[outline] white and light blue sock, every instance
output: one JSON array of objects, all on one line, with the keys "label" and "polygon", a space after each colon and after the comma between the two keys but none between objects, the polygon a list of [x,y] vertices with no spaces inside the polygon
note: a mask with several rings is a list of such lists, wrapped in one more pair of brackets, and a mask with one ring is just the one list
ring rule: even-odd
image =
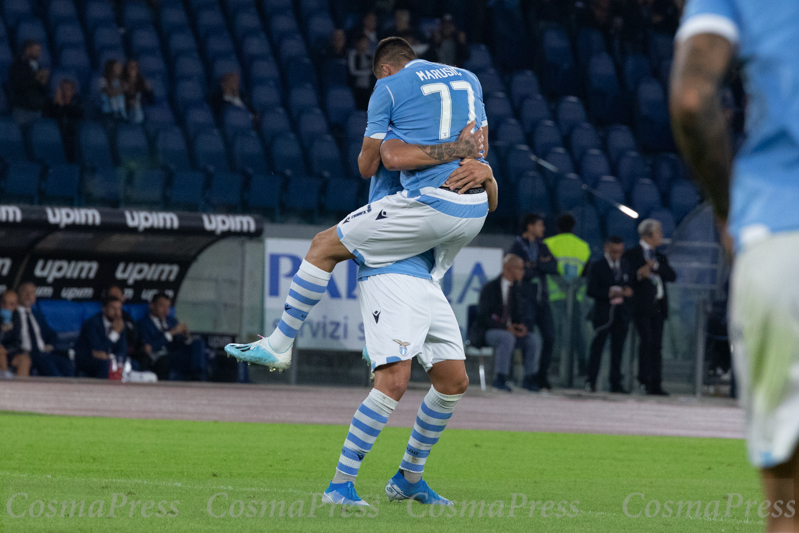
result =
[{"label": "white and light blue sock", "polygon": [[445,395],[438,392],[431,386],[418,411],[416,420],[400,468],[403,472],[403,476],[411,483],[416,483],[421,479],[425,463],[430,453],[432,446],[437,443],[451,416],[458,401],[464,395]]},{"label": "white and light blue sock", "polygon": [[370,451],[380,432],[385,425],[390,415],[399,403],[376,389],[372,389],[368,396],[355,413],[337,465],[333,483],[342,483],[355,480],[364,457]]},{"label": "white and light blue sock", "polygon": [[269,338],[269,344],[276,352],[281,353],[291,348],[299,330],[311,309],[320,301],[327,287],[332,274],[322,270],[308,262],[304,259],[292,281],[287,299],[284,305],[284,311],[278,326]]}]

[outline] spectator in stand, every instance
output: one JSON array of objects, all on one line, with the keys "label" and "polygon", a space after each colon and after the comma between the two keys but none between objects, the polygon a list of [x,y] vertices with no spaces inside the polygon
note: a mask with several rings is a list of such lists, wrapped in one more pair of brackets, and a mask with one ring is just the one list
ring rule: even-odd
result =
[{"label": "spectator in stand", "polygon": [[41,376],[73,377],[75,372],[73,363],[65,353],[60,351],[55,351],[54,345],[58,343],[57,333],[48,325],[42,313],[38,308],[34,309],[36,302],[36,286],[29,281],[20,285],[18,289],[20,322],[20,349],[30,355],[32,366]]},{"label": "spectator in stand", "polygon": [[74,80],[67,78],[60,81],[56,89],[53,99],[47,106],[44,113],[46,117],[54,119],[58,124],[63,140],[65,151],[68,161],[72,162],[76,160],[77,140],[77,131],[79,120],[83,117],[84,111],[78,95],[77,87]]},{"label": "spectator in stand", "polygon": [[374,83],[374,76],[372,68],[373,56],[369,46],[369,41],[366,36],[362,36],[358,39],[356,48],[348,50],[348,69],[351,89],[352,89],[357,108],[361,110],[367,110],[369,101]]},{"label": "spectator in stand", "polygon": [[239,72],[228,72],[221,77],[218,89],[213,92],[209,99],[209,103],[213,112],[219,121],[223,120],[225,109],[229,106],[240,108],[250,113],[251,117],[256,121],[256,114],[249,101],[241,92],[241,81]]},{"label": "spectator in stand", "polygon": [[191,379],[204,381],[206,377],[206,368],[205,345],[202,339],[192,340],[187,325],[178,321],[175,317],[169,315],[171,304],[171,298],[166,293],[158,293],[150,300],[149,315],[140,321],[139,326],[144,349],[153,362],[149,369],[157,374],[159,380],[182,380]]},{"label": "spectator in stand", "polygon": [[513,352],[518,345],[522,350],[525,372],[523,387],[533,392],[539,391],[535,378],[538,371],[539,341],[533,332],[535,321],[535,302],[531,284],[522,283],[525,272],[524,261],[516,255],[508,254],[503,258],[503,270],[501,276],[485,284],[481,290],[478,307],[477,328],[474,337],[486,345],[495,347],[495,379],[493,385],[496,389],[513,392],[510,379]]},{"label": "spectator in stand", "polygon": [[125,98],[126,111],[130,121],[136,124],[142,123],[144,119],[143,105],[154,103],[153,94],[149,81],[142,76],[139,70],[139,63],[135,60],[129,60],[125,65],[122,78]]},{"label": "spectator in stand", "polygon": [[126,338],[124,333],[125,325],[122,316],[122,301],[118,298],[108,296],[103,300],[101,312],[93,316],[84,322],[74,348],[77,371],[84,373],[89,377],[104,379],[109,379],[109,371],[124,367],[127,356]]},{"label": "spectator in stand", "polygon": [[522,258],[525,264],[524,282],[533,285],[536,302],[535,320],[542,336],[542,348],[536,383],[540,389],[552,389],[548,377],[548,373],[551,362],[555,336],[553,318],[549,303],[547,276],[557,274],[558,265],[547,246],[543,241],[545,230],[544,220],[538,215],[530,214],[524,217],[521,227],[522,233],[516,239],[509,252]]},{"label": "spectator in stand", "polygon": [[25,40],[22,46],[22,55],[13,62],[9,69],[8,79],[12,100],[12,114],[15,121],[22,126],[26,125],[41,117],[47,100],[48,90],[49,70],[40,67],[39,61],[41,54],[41,45],[35,40]]},{"label": "spectator in stand", "polygon": [[442,19],[439,29],[433,36],[433,45],[435,52],[437,62],[453,66],[462,67],[464,62],[469,58],[470,52],[467,43],[465,31],[459,31],[454,22],[451,14],[445,14]]},{"label": "spectator in stand", "polygon": [[[144,371],[149,370],[150,358],[144,351],[142,347],[141,336],[139,329],[139,325],[123,307],[122,314],[122,319],[124,323],[124,332],[127,348],[127,358],[132,361],[134,369]],[[126,299],[124,292],[119,286],[113,285],[103,291],[102,298],[116,298],[120,300],[124,306]]]},{"label": "spectator in stand", "polygon": [[13,378],[13,371],[20,377],[29,377],[31,362],[29,355],[21,350],[21,340],[20,336],[21,320],[18,308],[18,301],[17,294],[11,290],[6,290],[0,297],[0,378]]},{"label": "spectator in stand", "polygon": [[114,59],[110,59],[105,62],[103,72],[103,76],[100,80],[101,100],[102,113],[107,116],[117,119],[127,120],[127,115],[126,104],[123,81],[122,80],[123,66],[121,62]]},{"label": "spectator in stand", "polygon": [[362,37],[366,37],[367,41],[367,48],[371,57],[374,53],[378,42],[377,27],[378,22],[377,15],[373,12],[369,12],[364,15],[361,27],[353,28],[348,35],[348,42],[356,46]]},{"label": "spectator in stand", "polygon": [[591,315],[594,327],[594,335],[591,345],[588,373],[585,386],[587,392],[596,392],[596,385],[600,368],[602,355],[608,334],[611,338],[611,354],[609,379],[611,393],[627,393],[622,384],[621,364],[623,349],[629,326],[630,316],[628,301],[634,295],[630,285],[632,274],[627,260],[623,258],[624,248],[623,240],[617,236],[611,236],[606,240],[604,257],[592,263],[589,268],[587,295],[594,299],[594,307]]},{"label": "spectator in stand", "polygon": [[335,29],[332,33],[328,44],[325,48],[321,50],[320,55],[323,60],[347,60],[347,43],[346,34],[343,29]]}]

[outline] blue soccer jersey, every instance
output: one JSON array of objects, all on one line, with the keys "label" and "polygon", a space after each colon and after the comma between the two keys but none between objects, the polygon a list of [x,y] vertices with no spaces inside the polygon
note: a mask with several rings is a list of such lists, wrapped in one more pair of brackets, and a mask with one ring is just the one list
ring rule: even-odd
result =
[{"label": "blue soccer jersey", "polygon": [[697,34],[710,33],[721,35],[735,45],[743,62],[748,100],[746,124],[747,138],[737,155],[733,167],[729,229],[739,247],[771,233],[799,230],[799,45],[799,2],[795,0],[774,0],[765,3],[758,0],[688,0],[676,38],[679,42]]},{"label": "blue soccer jersey", "polygon": [[[404,68],[394,75],[378,80],[369,103],[366,137],[383,139],[389,130],[400,139],[407,143],[430,145],[455,141],[468,122],[475,121],[478,128],[487,125],[481,85],[474,74],[466,70],[418,59],[410,62]],[[440,187],[460,164],[456,161],[414,171],[402,171],[401,176],[402,187],[412,190],[424,187]]]}]

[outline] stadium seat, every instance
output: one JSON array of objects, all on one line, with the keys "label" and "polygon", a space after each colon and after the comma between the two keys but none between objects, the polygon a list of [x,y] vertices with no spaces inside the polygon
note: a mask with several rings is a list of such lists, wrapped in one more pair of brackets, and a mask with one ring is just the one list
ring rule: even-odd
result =
[{"label": "stadium seat", "polygon": [[168,73],[166,65],[159,51],[151,51],[151,52],[143,53],[138,57],[140,72],[141,70],[142,75],[151,80],[156,79],[167,79],[167,75]]},{"label": "stadium seat", "polygon": [[299,34],[299,28],[291,12],[291,6],[289,10],[273,16],[269,17],[269,27],[267,33],[270,37],[275,45],[278,45],[283,39],[293,35]]},{"label": "stadium seat", "polygon": [[184,114],[184,121],[187,137],[193,140],[199,132],[206,129],[213,129],[216,127],[214,117],[208,105],[204,103],[201,103],[188,108]]},{"label": "stadium seat", "polygon": [[592,58],[597,55],[606,53],[605,40],[600,30],[593,28],[581,28],[578,33],[576,45],[577,49],[577,57],[580,65],[587,66]]},{"label": "stadium seat", "polygon": [[556,113],[558,125],[561,131],[561,135],[566,136],[570,134],[572,128],[576,125],[587,121],[585,109],[579,98],[572,96],[564,96],[558,103]]},{"label": "stadium seat", "polygon": [[42,167],[36,163],[20,162],[14,162],[9,164],[5,173],[5,180],[3,202],[10,202],[17,201],[30,204],[38,203],[39,187]]},{"label": "stadium seat", "polygon": [[601,149],[601,142],[597,133],[593,126],[589,123],[582,123],[575,126],[571,131],[569,144],[573,160],[579,164],[585,151],[591,149]]},{"label": "stadium seat", "polygon": [[26,161],[27,157],[24,145],[22,132],[18,124],[9,117],[0,117],[0,158],[6,163],[17,163]]},{"label": "stadium seat", "polygon": [[7,79],[8,73],[9,68],[13,61],[14,57],[10,47],[7,43],[0,41],[0,75],[3,79]]},{"label": "stadium seat", "polygon": [[2,5],[3,9],[3,18],[8,27],[12,28],[16,26],[20,20],[32,16],[32,8],[34,4],[28,0],[5,0]]},{"label": "stadium seat", "polygon": [[274,108],[264,112],[261,118],[261,128],[260,132],[263,140],[266,146],[271,146],[272,141],[277,137],[292,133],[291,123],[289,118],[285,111],[281,108]]},{"label": "stadium seat", "polygon": [[244,196],[245,208],[248,211],[272,211],[276,217],[279,212],[282,188],[282,177],[272,174],[256,174],[251,177],[249,189]]},{"label": "stadium seat", "polygon": [[553,97],[575,94],[579,88],[577,71],[569,38],[565,30],[559,27],[544,30],[542,41],[542,47],[544,62],[544,87],[548,94]]},{"label": "stadium seat", "polygon": [[575,174],[568,174],[561,177],[556,181],[555,192],[555,197],[557,202],[558,208],[560,212],[568,211],[581,206],[584,202],[582,183],[579,177]]},{"label": "stadium seat", "polygon": [[490,124],[498,124],[510,118],[514,118],[514,113],[510,102],[504,93],[493,93],[488,96],[485,101],[485,108],[487,117]]},{"label": "stadium seat", "polygon": [[537,124],[543,120],[551,120],[552,116],[548,105],[544,97],[538,93],[527,97],[523,100],[519,114],[523,129],[527,134],[531,133]]},{"label": "stadium seat", "polygon": [[21,54],[22,50],[21,45],[26,40],[34,40],[39,42],[42,46],[43,51],[47,49],[48,35],[41,20],[34,17],[29,17],[21,20],[17,23],[15,31],[15,40],[16,48]]},{"label": "stadium seat", "polygon": [[514,119],[507,119],[498,126],[497,128],[488,130],[491,132],[496,131],[495,137],[497,141],[505,143],[509,145],[525,144],[526,142],[525,136],[522,128],[518,121]]},{"label": "stadium seat", "polygon": [[114,12],[111,4],[102,0],[90,0],[86,4],[84,11],[84,19],[87,30],[93,32],[98,26],[105,25],[115,26],[116,24]]},{"label": "stadium seat", "polygon": [[616,175],[625,192],[629,193],[635,183],[640,179],[649,177],[645,162],[641,156],[636,152],[629,151],[622,155],[619,159],[616,166]]},{"label": "stadium seat", "polygon": [[302,113],[297,122],[297,129],[299,138],[303,146],[306,150],[310,150],[311,146],[315,140],[321,136],[328,134],[328,127],[323,113],[318,109],[308,109]]},{"label": "stadium seat", "polygon": [[289,12],[293,9],[292,0],[265,0],[262,5],[264,12],[268,17],[276,13],[281,13],[289,11]]},{"label": "stadium seat", "polygon": [[311,173],[316,176],[332,179],[345,178],[345,173],[342,164],[339,150],[332,136],[328,135],[322,135],[315,140],[312,144],[310,152]]},{"label": "stadium seat", "polygon": [[281,103],[281,95],[279,87],[273,83],[264,83],[253,87],[250,100],[253,107],[259,111],[265,111],[276,107],[280,107]]},{"label": "stadium seat", "polygon": [[145,26],[132,29],[129,33],[129,41],[131,50],[140,55],[153,52],[160,53],[160,48],[158,36],[154,28]]},{"label": "stadium seat", "polygon": [[568,153],[564,148],[557,147],[549,150],[545,158],[548,163],[557,169],[557,171],[546,170],[545,175],[548,186],[552,188],[558,176],[575,172],[571,158]]},{"label": "stadium seat", "polygon": [[630,94],[636,94],[640,81],[651,76],[652,72],[650,66],[648,58],[640,54],[631,54],[625,58],[623,67],[625,87]]},{"label": "stadium seat", "polygon": [[143,130],[141,126],[123,123],[118,126],[115,143],[115,150],[120,166],[129,171],[136,172],[140,172],[149,168],[151,161],[148,142]]},{"label": "stadium seat", "polygon": [[562,140],[559,128],[552,120],[542,120],[537,125],[534,130],[532,137],[532,145],[535,152],[539,157],[543,157],[553,148],[562,147]]},{"label": "stadium seat", "polygon": [[672,185],[669,195],[669,205],[675,221],[679,223],[695,208],[699,205],[700,201],[699,193],[692,183],[686,180],[682,179]]},{"label": "stadium seat", "polygon": [[185,139],[181,130],[176,128],[165,128],[159,131],[156,136],[155,149],[156,160],[158,165],[163,168],[166,168],[173,172],[178,171],[187,171],[191,168]]},{"label": "stadium seat", "polygon": [[[89,34],[92,35],[92,49],[97,56],[102,50],[123,50],[123,45],[122,38],[118,30],[113,22],[99,25]],[[97,69],[102,69],[102,63],[96,63]]]},{"label": "stadium seat", "polygon": [[224,58],[235,57],[235,47],[232,40],[228,34],[223,31],[218,33],[213,33],[209,35],[201,41],[205,52],[205,58],[208,64],[220,58]]},{"label": "stadium seat", "polygon": [[75,21],[63,21],[57,25],[53,33],[53,41],[56,52],[68,47],[81,47],[85,48],[86,42],[81,26]]},{"label": "stadium seat", "polygon": [[477,73],[477,76],[484,94],[501,93],[506,93],[506,88],[499,74],[493,69],[486,69]]},{"label": "stadium seat", "polygon": [[367,122],[367,115],[365,111],[355,111],[348,117],[346,125],[346,138],[349,140],[361,140],[363,137],[366,130]]},{"label": "stadium seat", "polygon": [[295,177],[304,176],[306,173],[302,150],[296,136],[292,134],[284,134],[274,138],[271,143],[272,165],[275,172]]},{"label": "stadium seat", "polygon": [[294,59],[291,64],[290,68],[284,71],[284,80],[287,87],[290,87],[308,84],[312,86],[316,89],[318,85],[315,67],[308,57]]},{"label": "stadium seat", "polygon": [[311,85],[306,85],[292,88],[289,94],[288,102],[292,115],[296,120],[305,110],[319,107],[319,103],[317,97],[316,92]]},{"label": "stadium seat", "polygon": [[[538,166],[531,156],[532,154],[529,147],[523,144],[518,144],[509,149],[505,159],[505,165],[506,173],[504,177],[509,178],[512,182],[517,182],[519,177],[523,174],[529,171],[534,171],[538,170]],[[498,168],[494,173],[499,174]]]},{"label": "stadium seat", "polygon": [[94,167],[114,166],[114,162],[112,157],[108,138],[104,129],[100,124],[93,122],[82,122],[79,127],[78,140],[78,150],[80,162],[83,166]]},{"label": "stadium seat", "polygon": [[44,183],[43,194],[41,201],[43,203],[63,205],[77,205],[80,179],[80,168],[76,165],[63,164],[50,167],[46,174]]},{"label": "stadium seat", "polygon": [[210,185],[207,196],[210,204],[216,211],[240,211],[243,187],[243,175],[233,172],[214,172],[211,178]]},{"label": "stadium seat", "polygon": [[123,19],[124,27],[129,30],[135,28],[143,26],[152,26],[152,18],[149,7],[145,3],[137,2],[125,2],[123,6]]},{"label": "stadium seat", "polygon": [[[119,207],[122,197],[122,187],[125,180],[125,171],[117,167],[104,167],[95,169],[91,172],[84,173],[83,197],[85,205],[100,205],[112,207]],[[156,193],[161,194],[163,186],[161,182],[158,192]],[[134,176],[135,181],[138,176]],[[160,201],[158,205],[160,208]]]},{"label": "stadium seat", "polygon": [[[361,178],[358,163],[358,159],[362,146],[362,136],[360,139],[350,140],[347,146],[346,154],[344,154],[346,158],[345,162],[349,175],[354,177]],[[489,161],[494,155],[494,151],[489,151]],[[491,168],[499,169],[498,165]]]},{"label": "stadium seat", "polygon": [[671,239],[676,228],[676,223],[670,211],[664,208],[656,208],[649,213],[648,217],[660,221],[664,238]]},{"label": "stadium seat", "polygon": [[661,207],[661,198],[656,186],[652,180],[644,178],[645,179],[639,179],[633,187],[631,194],[631,207],[638,212],[641,217],[646,218],[653,210]]},{"label": "stadium seat", "polygon": [[488,47],[482,44],[474,44],[470,46],[470,54],[469,59],[465,62],[464,66],[466,69],[476,73],[489,68],[493,68],[493,63],[490,51],[489,51]]},{"label": "stadium seat", "polygon": [[606,151],[610,160],[614,165],[618,163],[619,158],[625,153],[631,151],[637,151],[636,141],[630,129],[626,126],[618,124],[608,126],[606,133]]},{"label": "stadium seat", "polygon": [[189,107],[200,105],[205,103],[205,96],[203,87],[199,81],[192,79],[181,79],[175,86],[174,91],[176,103],[179,113],[184,114]]},{"label": "stadium seat", "polygon": [[291,67],[295,60],[309,57],[303,39],[298,35],[284,38],[279,45],[278,62],[286,73]]},{"label": "stadium seat", "polygon": [[249,66],[254,60],[259,59],[270,61],[272,60],[271,48],[264,34],[255,33],[244,36],[240,45],[242,58],[244,59],[245,65]]},{"label": "stadium seat", "polygon": [[[194,81],[203,83],[205,79],[205,70],[201,61],[192,52],[181,52],[174,58],[174,78],[177,82],[184,81]],[[177,92],[177,87],[174,88]]]},{"label": "stadium seat", "polygon": [[639,241],[639,236],[637,230],[637,220],[632,218],[614,207],[606,212],[605,221],[606,234],[621,237],[623,240],[626,248],[631,248],[637,245]]},{"label": "stadium seat", "polygon": [[329,179],[326,184],[323,205],[323,210],[327,213],[342,216],[353,211],[359,207],[358,200],[359,182],[351,179]]},{"label": "stadium seat", "polygon": [[158,130],[169,127],[173,127],[175,124],[174,116],[170,107],[165,104],[162,103],[144,107],[145,117],[145,128],[149,137],[154,138]]},{"label": "stadium seat", "polygon": [[511,217],[520,216],[526,213],[538,213],[546,216],[552,213],[546,182],[542,176],[537,172],[533,171],[529,171],[518,177],[516,188],[515,209],[515,213],[511,213]]},{"label": "stadium seat", "polygon": [[203,193],[205,177],[201,172],[181,171],[174,174],[169,192],[169,206],[172,208],[183,208],[191,210],[197,210],[203,201]]},{"label": "stadium seat", "polygon": [[225,21],[223,16],[217,5],[201,9],[196,13],[195,20],[195,26],[199,37],[206,39],[214,35],[218,35],[222,33],[227,33]]},{"label": "stadium seat", "polygon": [[575,223],[574,234],[583,239],[588,243],[593,253],[596,253],[601,247],[602,237],[600,224],[596,209],[591,204],[584,204],[579,207],[572,209],[571,212],[575,219]]},{"label": "stadium seat", "polygon": [[237,12],[233,18],[233,22],[232,24],[234,35],[238,41],[242,42],[246,35],[258,35],[263,36],[263,31],[257,11],[254,9],[247,9]]},{"label": "stadium seat", "polygon": [[162,35],[167,36],[173,35],[176,31],[189,30],[189,21],[182,3],[176,3],[174,4],[162,4],[160,7],[159,27]]},{"label": "stadium seat", "polygon": [[325,99],[325,105],[328,119],[332,125],[343,126],[346,122],[348,118],[356,109],[355,100],[349,87],[345,86],[335,86],[328,89]]},{"label": "stadium seat", "polygon": [[627,118],[627,99],[622,98],[622,93],[620,89],[615,66],[609,54],[603,53],[591,57],[588,66],[588,84],[589,104],[593,115],[598,122],[605,124],[616,122],[625,122]]},{"label": "stadium seat", "polygon": [[248,174],[264,174],[268,172],[263,146],[259,137],[255,132],[249,131],[237,134],[234,139],[232,146],[233,160],[234,169]]},{"label": "stadium seat", "polygon": [[661,32],[653,32],[649,34],[648,44],[649,56],[652,65],[657,68],[661,62],[672,58],[673,54],[673,43],[674,39],[672,34]]},{"label": "stadium seat", "polygon": [[236,73],[241,74],[242,70],[235,55],[231,55],[229,56],[222,56],[214,58],[211,68],[211,72],[212,80],[214,80],[214,87],[224,75],[231,73]]},{"label": "stadium seat", "polygon": [[260,84],[264,84],[273,83],[279,86],[281,82],[280,75],[278,68],[274,61],[270,59],[254,59],[249,66],[248,73],[249,86],[253,87]]},{"label": "stadium seat", "polygon": [[290,210],[308,212],[314,219],[317,214],[322,186],[322,180],[318,178],[300,176],[296,176],[288,179],[287,187],[284,202],[285,207]]},{"label": "stadium seat", "polygon": [[58,165],[62,165],[67,163],[61,134],[57,124],[53,119],[39,119],[29,126],[28,136],[30,152],[32,159],[47,166]]},{"label": "stadium seat", "polygon": [[540,93],[540,89],[537,76],[531,70],[522,70],[514,73],[510,82],[510,92],[513,105],[516,109],[520,109],[525,99]]},{"label": "stadium seat", "polygon": [[683,168],[681,160],[674,154],[668,153],[662,153],[657,156],[654,161],[654,180],[658,188],[662,195],[667,195],[671,188],[672,184],[686,177],[683,173]]},{"label": "stadium seat", "polygon": [[637,119],[636,123],[637,137],[643,149],[650,151],[664,151],[671,148],[671,129],[665,94],[659,81],[653,78],[646,78],[639,83],[637,94]]},{"label": "stadium seat", "polygon": [[194,167],[199,170],[204,170],[210,173],[221,172],[228,172],[230,168],[224,142],[222,136],[218,130],[214,129],[206,129],[197,133],[193,141]]},{"label": "stadium seat", "polygon": [[343,85],[348,85],[349,74],[346,60],[342,59],[328,59],[322,63],[320,71],[320,76],[324,86]]},{"label": "stadium seat", "polygon": [[253,118],[249,111],[236,106],[229,105],[225,107],[222,119],[223,133],[230,144],[237,134],[241,133],[252,132],[253,124]]},{"label": "stadium seat", "polygon": [[142,207],[159,208],[163,207],[164,195],[163,197],[166,181],[165,173],[161,170],[150,170],[140,174],[134,175],[128,192],[127,201],[127,205]]},{"label": "stadium seat", "polygon": [[595,187],[601,177],[607,175],[611,175],[611,169],[606,157],[601,150],[593,149],[588,149],[583,156],[580,165],[580,172],[583,182],[591,187]]},{"label": "stadium seat", "polygon": [[327,16],[313,16],[308,20],[307,29],[308,43],[312,51],[318,50],[325,46],[329,40],[335,28],[333,21]]},{"label": "stadium seat", "polygon": [[602,176],[599,181],[595,186],[596,191],[600,197],[594,199],[594,204],[600,216],[604,217],[610,209],[615,209],[611,202],[615,202],[621,204],[625,204],[625,194],[619,182],[613,176]]}]

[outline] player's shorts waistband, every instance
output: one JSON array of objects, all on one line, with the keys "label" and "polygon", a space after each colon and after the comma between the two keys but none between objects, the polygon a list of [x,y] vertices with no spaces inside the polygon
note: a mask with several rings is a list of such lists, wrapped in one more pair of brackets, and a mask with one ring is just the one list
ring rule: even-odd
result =
[{"label": "player's shorts waistband", "polygon": [[[477,188],[472,188],[467,190],[462,194],[477,194],[485,192],[485,189],[482,187],[475,187]],[[438,188],[453,193],[458,193],[459,189],[452,190],[447,187],[443,186],[442,186]]]}]

